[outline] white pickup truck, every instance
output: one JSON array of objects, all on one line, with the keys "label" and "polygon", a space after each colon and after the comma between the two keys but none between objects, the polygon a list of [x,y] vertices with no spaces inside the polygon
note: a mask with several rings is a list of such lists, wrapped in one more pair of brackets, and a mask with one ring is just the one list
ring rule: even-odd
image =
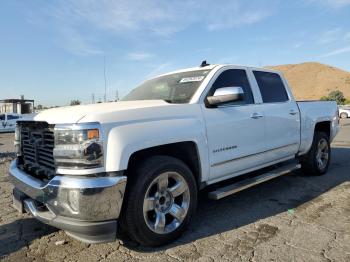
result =
[{"label": "white pickup truck", "polygon": [[208,65],[204,63],[199,67],[182,70],[159,76],[145,82],[131,92],[120,102],[78,106],[46,110],[35,116],[34,121],[22,121],[17,125],[15,142],[18,156],[11,164],[9,172],[14,187],[14,206],[22,212],[26,211],[43,222],[64,230],[71,236],[89,243],[112,241],[118,236],[127,236],[144,246],[158,246],[169,242],[180,236],[195,213],[199,190],[206,188],[211,199],[218,199],[299,168],[309,175],[322,175],[328,170],[331,153],[330,143],[338,131],[338,110],[335,102],[296,102],[286,81],[280,72],[274,70],[230,65]]}]

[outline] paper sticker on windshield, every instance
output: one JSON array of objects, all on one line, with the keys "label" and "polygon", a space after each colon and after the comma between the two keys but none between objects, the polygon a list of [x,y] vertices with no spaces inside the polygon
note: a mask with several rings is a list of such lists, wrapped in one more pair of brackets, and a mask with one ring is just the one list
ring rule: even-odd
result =
[{"label": "paper sticker on windshield", "polygon": [[178,82],[180,83],[195,82],[199,82],[203,80],[205,76],[195,76],[193,77],[189,77],[183,78]]}]

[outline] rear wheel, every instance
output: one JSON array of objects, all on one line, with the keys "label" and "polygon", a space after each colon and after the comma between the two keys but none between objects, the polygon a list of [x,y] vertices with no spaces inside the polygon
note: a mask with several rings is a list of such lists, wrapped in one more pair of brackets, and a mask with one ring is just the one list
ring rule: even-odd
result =
[{"label": "rear wheel", "polygon": [[341,113],[340,116],[340,118],[344,119],[348,118],[348,115],[345,113]]},{"label": "rear wheel", "polygon": [[124,203],[125,208],[122,215],[122,222],[128,235],[134,240],[144,246],[156,246],[163,245],[172,241],[179,237],[184,231],[189,223],[191,218],[195,211],[197,202],[197,189],[196,182],[189,168],[181,161],[175,158],[164,156],[156,156],[148,159],[139,166],[131,176],[128,182],[126,198]]},{"label": "rear wheel", "polygon": [[322,175],[326,173],[328,169],[330,161],[331,151],[330,145],[329,138],[327,134],[323,132],[316,132],[314,136],[313,142],[310,150],[307,154],[301,161],[302,169],[305,174],[312,175]]}]

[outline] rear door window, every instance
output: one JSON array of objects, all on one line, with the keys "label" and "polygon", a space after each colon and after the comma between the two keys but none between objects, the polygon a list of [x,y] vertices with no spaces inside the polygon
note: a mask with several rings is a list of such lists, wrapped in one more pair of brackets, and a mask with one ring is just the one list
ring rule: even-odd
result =
[{"label": "rear door window", "polygon": [[5,116],[6,115],[2,114],[0,116],[0,121],[4,121],[5,120]]},{"label": "rear door window", "polygon": [[285,102],[289,100],[285,87],[281,78],[278,74],[275,73],[258,71],[253,71],[255,77],[257,81],[261,94],[264,103],[268,103]]}]

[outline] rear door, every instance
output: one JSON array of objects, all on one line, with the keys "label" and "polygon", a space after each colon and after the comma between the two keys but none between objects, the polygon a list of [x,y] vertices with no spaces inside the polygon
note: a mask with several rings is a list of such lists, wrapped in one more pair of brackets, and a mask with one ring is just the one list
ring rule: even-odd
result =
[{"label": "rear door", "polygon": [[212,95],[216,89],[224,87],[241,87],[244,92],[244,101],[235,102],[212,108],[208,107],[203,104],[203,112],[206,123],[210,165],[210,179],[214,181],[222,179],[224,177],[230,177],[249,169],[258,166],[264,162],[264,154],[260,154],[264,149],[264,119],[261,112],[258,111],[254,102],[254,97],[248,77],[245,69],[228,69],[219,72],[217,78],[214,78],[209,90],[205,96]]},{"label": "rear door", "polygon": [[295,101],[292,95],[286,87],[287,84],[279,74],[272,72],[253,70],[254,75],[262,97],[262,104],[258,105],[264,113],[265,123],[265,139],[266,137],[265,159],[267,162],[271,162],[281,160],[292,157],[298,152],[300,141],[300,121],[299,110]]}]

